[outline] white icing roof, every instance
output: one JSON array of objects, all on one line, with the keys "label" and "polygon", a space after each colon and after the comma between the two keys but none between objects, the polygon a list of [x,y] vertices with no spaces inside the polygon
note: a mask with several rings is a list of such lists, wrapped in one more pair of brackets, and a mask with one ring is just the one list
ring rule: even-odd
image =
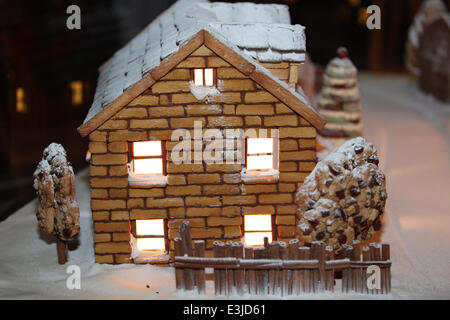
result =
[{"label": "white icing roof", "polygon": [[288,6],[273,4],[233,3],[210,3],[206,0],[179,0],[152,22],[126,45],[115,53],[101,68],[93,103],[84,122],[85,123],[110,103],[120,96],[126,89],[141,79],[145,73],[158,66],[162,60],[170,55],[202,29],[208,30],[214,35],[219,35],[227,40],[242,55],[246,55],[257,59],[262,62],[278,62],[283,61],[304,62],[306,49],[304,27],[300,25],[290,25]]}]

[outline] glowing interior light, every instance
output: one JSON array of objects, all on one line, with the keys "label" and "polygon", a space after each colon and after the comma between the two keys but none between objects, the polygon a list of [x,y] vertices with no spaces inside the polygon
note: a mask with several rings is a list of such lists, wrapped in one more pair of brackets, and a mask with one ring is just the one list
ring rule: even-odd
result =
[{"label": "glowing interior light", "polygon": [[162,156],[161,141],[142,141],[140,142],[134,142],[133,145],[133,153],[135,157],[146,156]]},{"label": "glowing interior light", "polygon": [[144,251],[155,250],[165,250],[165,243],[164,238],[138,238],[137,241],[137,246],[138,250]]},{"label": "glowing interior light", "polygon": [[247,141],[248,154],[271,153],[273,152],[273,138],[249,138]]},{"label": "glowing interior light", "polygon": [[244,218],[244,230],[245,232],[250,231],[271,231],[272,227],[271,219],[271,215],[267,214],[258,214],[256,215],[245,215]]},{"label": "glowing interior light", "polygon": [[26,113],[27,111],[27,106],[25,102],[25,92],[23,88],[20,87],[16,89],[16,111],[20,113]]},{"label": "glowing interior light", "polygon": [[203,86],[203,69],[194,69],[194,84],[197,86]]},{"label": "glowing interior light", "polygon": [[261,156],[248,156],[247,159],[247,169],[250,170],[260,170],[269,169],[273,168],[273,156],[271,155],[265,155]]},{"label": "glowing interior light", "polygon": [[272,228],[271,215],[267,214],[260,214],[256,215],[244,215],[244,234],[245,244],[249,246],[258,246],[264,244],[264,238],[267,237],[269,242],[273,241],[272,240]]},{"label": "glowing interior light", "polygon": [[272,242],[272,232],[250,232],[245,234],[245,244],[248,246],[259,246],[264,245],[264,238],[267,237],[269,243]]},{"label": "glowing interior light", "polygon": [[249,138],[247,141],[247,170],[258,170],[273,169],[273,152],[274,140],[271,138]]},{"label": "glowing interior light", "polygon": [[213,86],[213,70],[212,68],[209,68],[205,69],[205,86]]},{"label": "glowing interior light", "polygon": [[164,226],[163,219],[152,219],[150,220],[136,220],[136,234],[141,236],[150,235],[159,235],[164,236]]},{"label": "glowing interior light", "polygon": [[83,100],[83,82],[81,81],[72,81],[70,84],[70,85],[72,92],[72,105],[74,105],[74,106],[82,104]]},{"label": "glowing interior light", "polygon": [[153,219],[149,220],[136,220],[136,236],[161,236],[163,237],[141,238],[137,238],[137,248],[140,250],[165,250],[164,231],[164,224],[163,219]]},{"label": "glowing interior light", "polygon": [[162,174],[163,172],[163,168],[162,159],[160,158],[152,158],[148,159],[135,159],[134,162],[134,173],[137,174]]}]

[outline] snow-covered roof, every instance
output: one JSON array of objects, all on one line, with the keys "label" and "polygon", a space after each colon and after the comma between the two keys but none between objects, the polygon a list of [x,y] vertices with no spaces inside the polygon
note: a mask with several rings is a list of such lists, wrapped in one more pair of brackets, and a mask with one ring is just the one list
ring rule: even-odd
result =
[{"label": "snow-covered roof", "polygon": [[211,34],[218,35],[234,45],[239,54],[255,58],[262,62],[277,62],[284,61],[303,62],[305,58],[305,40],[304,27],[299,25],[291,25],[287,6],[272,4],[234,3],[210,3],[206,0],[179,0],[151,23],[125,46],[116,52],[101,68],[93,103],[84,122],[85,123],[101,111],[109,104],[122,95],[124,91],[143,78],[146,73],[159,65],[163,60],[176,51],[185,43],[201,30],[208,30]]}]

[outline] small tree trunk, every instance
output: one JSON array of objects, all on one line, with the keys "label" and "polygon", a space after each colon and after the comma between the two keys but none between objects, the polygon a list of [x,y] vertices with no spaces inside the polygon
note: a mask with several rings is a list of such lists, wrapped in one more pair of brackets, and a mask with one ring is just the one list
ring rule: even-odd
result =
[{"label": "small tree trunk", "polygon": [[57,247],[58,263],[62,265],[66,263],[68,261],[67,250],[67,242],[64,241],[57,238]]}]

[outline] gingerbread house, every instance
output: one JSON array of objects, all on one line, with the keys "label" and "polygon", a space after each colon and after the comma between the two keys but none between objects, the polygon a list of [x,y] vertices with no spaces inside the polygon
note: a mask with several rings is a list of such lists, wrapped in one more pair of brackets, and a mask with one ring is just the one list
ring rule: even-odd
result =
[{"label": "gingerbread house", "polygon": [[247,3],[210,3],[206,1],[180,0],[163,13],[101,67],[95,98],[85,121],[78,129],[81,136],[89,138],[91,199],[96,263],[148,263],[167,262],[173,254],[173,240],[178,234],[178,228],[182,221],[190,221],[192,238],[206,240],[206,256],[211,255],[213,240],[245,241],[247,245],[261,245],[264,238],[287,241],[295,237],[296,215],[295,192],[316,165],[316,132],[324,127],[325,122],[311,106],[301,90],[296,90],[298,68],[305,58],[305,39],[303,26],[290,24],[288,8],[282,5],[259,5]]},{"label": "gingerbread house", "polygon": [[424,31],[424,36],[420,44],[419,59],[420,76],[419,81],[420,88],[427,93],[431,94],[438,99],[445,102],[450,102],[450,68],[449,64],[450,56],[450,14],[447,13],[437,18],[426,27]]}]

